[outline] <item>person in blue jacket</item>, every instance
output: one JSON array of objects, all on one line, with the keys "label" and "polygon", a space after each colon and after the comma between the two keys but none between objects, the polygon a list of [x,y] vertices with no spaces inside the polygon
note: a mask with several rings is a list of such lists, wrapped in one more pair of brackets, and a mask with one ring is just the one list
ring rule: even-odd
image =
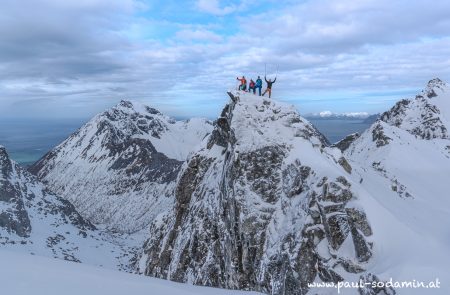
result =
[{"label": "person in blue jacket", "polygon": [[262,82],[261,78],[260,77],[259,75],[258,78],[256,81],[255,89],[256,88],[257,88],[259,93],[259,96],[261,96]]}]

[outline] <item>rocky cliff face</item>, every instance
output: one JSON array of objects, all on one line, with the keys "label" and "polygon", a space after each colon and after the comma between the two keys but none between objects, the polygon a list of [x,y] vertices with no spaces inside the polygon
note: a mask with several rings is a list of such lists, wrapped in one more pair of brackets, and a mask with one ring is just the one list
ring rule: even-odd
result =
[{"label": "rocky cliff face", "polygon": [[53,150],[28,169],[40,178],[54,192],[73,203],[82,216],[96,224],[101,224],[114,231],[129,233],[138,231],[146,227],[156,216],[173,202],[173,190],[175,181],[184,160],[192,150],[212,130],[212,124],[202,119],[193,119],[186,121],[176,121],[149,107],[133,102],[123,101],[116,106],[95,117]]},{"label": "rocky cliff face", "polygon": [[352,168],[338,148],[330,148],[325,138],[291,106],[244,93],[230,93],[231,100],[215,123],[215,128],[199,150],[192,155],[182,167],[175,187],[175,203],[168,213],[160,216],[152,223],[149,238],[136,261],[137,272],[182,282],[236,289],[255,290],[275,294],[306,294],[309,290],[307,284],[314,281],[335,282],[351,277],[359,277],[372,255],[372,230],[358,196],[359,183],[351,180]]},{"label": "rocky cliff face", "polygon": [[72,204],[48,191],[34,176],[23,170],[9,158],[5,148],[0,146],[0,244],[3,248],[65,259],[78,262],[82,261],[94,264],[116,266],[120,262],[115,258],[122,255],[122,250],[108,241],[110,237],[97,230],[92,224],[81,217]]}]

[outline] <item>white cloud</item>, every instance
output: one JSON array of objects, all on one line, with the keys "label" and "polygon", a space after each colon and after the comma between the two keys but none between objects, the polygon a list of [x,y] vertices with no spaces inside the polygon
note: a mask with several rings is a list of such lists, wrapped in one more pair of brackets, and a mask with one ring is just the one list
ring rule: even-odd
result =
[{"label": "white cloud", "polygon": [[222,7],[221,8],[221,4],[219,0],[197,0],[196,5],[199,10],[203,12],[208,13],[215,15],[220,16],[226,15],[234,12],[237,10],[238,6],[234,5],[226,5]]},{"label": "white cloud", "polygon": [[[300,101],[312,112],[327,109],[338,111],[327,106],[349,103],[367,106],[372,105],[380,111],[394,98],[389,98],[381,104],[373,103],[383,98],[364,94],[384,91],[420,89],[428,79],[438,76],[450,80],[450,24],[448,17],[450,2],[437,0],[431,6],[425,1],[387,1],[311,0],[304,2],[291,1],[289,7],[280,7],[258,14],[236,14],[247,8],[250,2],[197,1],[196,9],[218,16],[223,20],[211,23],[181,21],[178,16],[177,23],[165,18],[146,18],[133,14],[143,6],[137,1],[76,0],[37,0],[26,9],[16,1],[6,0],[10,2],[0,14],[0,105],[6,105],[4,101],[51,101],[47,106],[62,105],[67,101],[79,101],[89,105],[109,105],[108,101],[126,97],[164,104],[170,111],[178,108],[194,112],[192,106],[198,106],[200,114],[206,106],[212,117],[222,107],[224,90],[234,87],[234,77],[243,74],[251,78],[264,74],[264,63],[268,65],[268,74],[274,74],[278,64],[278,79],[274,89],[276,96],[293,102]],[[233,34],[225,27],[228,21],[233,21]],[[261,6],[271,8],[270,4],[262,1]],[[189,96],[189,110],[185,98]],[[161,7],[154,5],[155,13]],[[163,38],[155,37],[160,31]],[[0,112],[9,112],[3,107]]]}]

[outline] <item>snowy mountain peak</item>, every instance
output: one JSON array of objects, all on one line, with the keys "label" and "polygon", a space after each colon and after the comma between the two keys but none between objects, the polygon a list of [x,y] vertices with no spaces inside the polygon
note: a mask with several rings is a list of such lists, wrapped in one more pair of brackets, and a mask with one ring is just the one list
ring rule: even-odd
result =
[{"label": "snowy mountain peak", "polygon": [[112,109],[117,109],[132,113],[132,112],[145,114],[146,113],[154,115],[159,115],[163,116],[163,114],[157,110],[139,102],[130,100],[122,100]]},{"label": "snowy mountain peak", "polygon": [[45,182],[54,192],[71,201],[85,218],[96,224],[101,224],[120,232],[134,232],[145,228],[161,209],[173,201],[169,192],[185,159],[212,129],[212,124],[205,119],[195,119],[187,121],[176,121],[154,109],[137,102],[121,101],[119,104],[96,116],[31,167],[29,170]]},{"label": "snowy mountain peak", "polygon": [[229,92],[230,100],[215,123],[215,128],[195,153],[190,156],[180,171],[174,191],[175,201],[169,211],[155,219],[151,226],[150,236],[136,262],[137,271],[145,274],[183,282],[236,289],[255,290],[273,294],[306,294],[308,287],[307,283],[315,280],[336,282],[348,276],[364,272],[364,264],[372,258],[371,227],[359,202],[359,184],[350,180],[352,169],[338,148],[330,148],[325,138],[306,120],[301,117],[292,105],[242,92]]},{"label": "snowy mountain peak", "polygon": [[380,120],[385,122],[392,126],[400,128],[407,131],[417,137],[428,140],[438,138],[442,139],[449,138],[448,131],[450,127],[450,93],[447,84],[436,78],[430,81],[425,89],[413,99],[404,99],[399,101],[388,111],[381,115]]},{"label": "snowy mountain peak", "polygon": [[294,106],[262,97],[240,93],[229,93],[232,99],[239,99],[235,102],[233,101],[225,106],[220,117],[217,121],[217,128],[213,131],[213,135],[210,139],[209,147],[214,140],[218,140],[217,144],[225,147],[218,137],[218,133],[223,134],[228,133],[228,140],[236,152],[245,152],[249,149],[263,148],[269,146],[280,145],[284,143],[288,146],[292,144],[290,141],[294,138],[302,138],[317,146],[326,146],[330,144],[325,137],[310,123],[300,116],[298,112]]},{"label": "snowy mountain peak", "polygon": [[150,136],[157,139],[162,137],[170,128],[170,125],[175,123],[175,120],[165,116],[157,110],[149,107],[141,103],[122,100],[120,103],[113,107],[98,115],[88,123],[95,123],[100,131],[109,131],[109,138],[117,142],[122,142],[132,137],[146,137]]},{"label": "snowy mountain peak", "polygon": [[445,91],[448,87],[448,85],[440,79],[438,78],[434,78],[428,82],[426,90],[423,91],[425,92],[427,97],[430,98],[436,96],[437,96],[436,91],[441,91],[441,92]]}]

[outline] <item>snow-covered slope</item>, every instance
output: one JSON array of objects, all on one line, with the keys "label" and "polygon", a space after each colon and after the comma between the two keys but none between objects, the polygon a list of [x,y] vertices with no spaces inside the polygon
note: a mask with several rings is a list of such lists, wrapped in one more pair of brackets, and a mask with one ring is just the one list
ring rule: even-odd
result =
[{"label": "snow-covered slope", "polygon": [[144,274],[183,282],[236,289],[254,290],[275,294],[304,294],[308,289],[307,283],[314,281],[358,280],[371,259],[373,245],[372,230],[359,199],[359,192],[364,193],[358,182],[354,182],[350,177],[352,170],[338,148],[329,148],[327,141],[310,123],[300,116],[293,106],[245,93],[230,93],[231,100],[215,123],[215,129],[183,166],[177,181],[175,193],[176,201],[171,211],[158,217],[152,225],[149,237],[136,264],[137,270]]},{"label": "snow-covered slope", "polygon": [[[437,277],[442,281],[450,281],[449,271],[450,267],[450,192],[450,140],[448,130],[450,130],[450,87],[438,79],[430,80],[426,89],[414,98],[400,101],[390,110],[384,113],[379,120],[350,145],[345,154],[353,168],[352,176],[360,179],[365,189],[371,196],[371,204],[366,211],[374,231],[376,244],[380,245],[378,263],[373,265],[375,273],[400,279],[430,279]],[[446,288],[435,294],[448,294],[450,289],[447,283]],[[406,294],[417,294],[410,290]]]},{"label": "snow-covered slope", "polygon": [[205,119],[193,119],[186,121],[176,121],[149,107],[134,102],[122,101],[116,106],[96,116],[35,164],[29,170],[40,178],[54,192],[73,203],[82,216],[94,223],[119,232],[136,232],[146,227],[160,211],[169,206],[173,201],[171,190],[182,163],[188,155],[212,129],[212,124]]},{"label": "snow-covered slope", "polygon": [[142,295],[146,294],[159,295],[228,295],[247,295],[257,294],[252,292],[234,291],[203,287],[192,286],[141,276],[120,272],[64,261],[60,261],[43,257],[33,256],[9,252],[0,249],[0,277],[2,294],[17,295],[29,294],[38,295],[77,295],[81,294],[92,295],[121,295],[125,294]]},{"label": "snow-covered slope", "polygon": [[448,132],[450,128],[450,87],[438,79],[430,80],[426,89],[414,99],[405,99],[400,101],[390,110],[382,114],[381,119],[375,122],[372,126],[350,145],[346,152],[348,158],[364,171],[374,172],[389,182],[388,188],[391,192],[403,198],[410,198],[412,203],[422,201],[430,205],[434,202],[439,207],[447,200],[447,196],[450,192],[450,185],[448,181],[450,173],[450,138]]},{"label": "snow-covered slope", "polygon": [[112,243],[113,237],[101,232],[79,215],[71,203],[49,192],[34,176],[23,170],[14,162],[10,160],[4,148],[0,146],[0,248],[75,261],[106,266],[113,268],[118,267],[120,258],[124,255],[124,250]]}]

